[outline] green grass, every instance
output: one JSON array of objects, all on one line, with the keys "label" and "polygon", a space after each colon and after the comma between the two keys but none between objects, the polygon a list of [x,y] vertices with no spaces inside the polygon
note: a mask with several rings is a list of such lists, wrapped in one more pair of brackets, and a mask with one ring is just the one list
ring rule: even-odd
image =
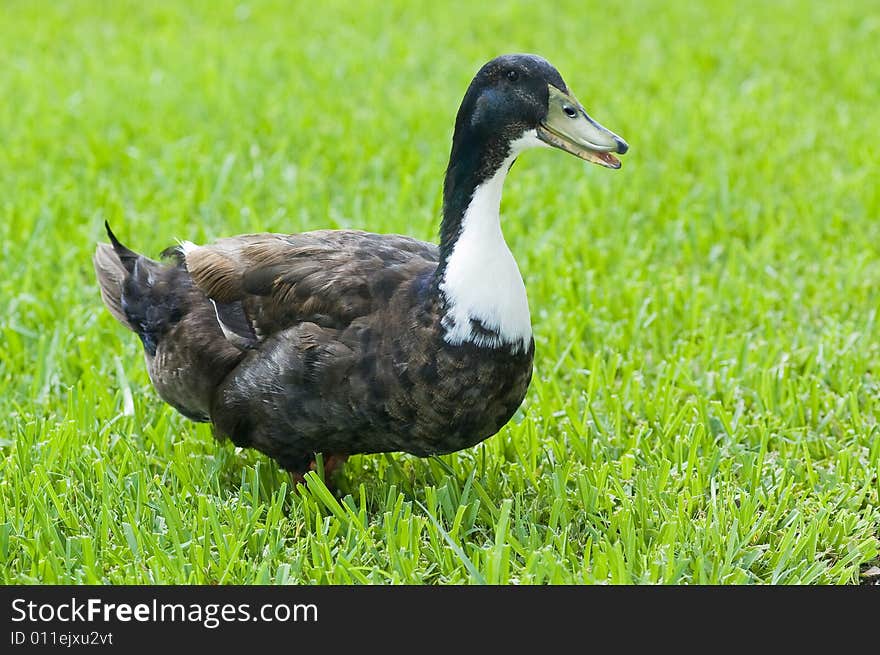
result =
[{"label": "green grass", "polygon": [[[855,583],[880,551],[880,411],[878,295],[880,276],[880,83],[880,15],[875,2],[660,2],[472,3],[412,10],[407,3],[322,2],[320,11],[286,2],[35,2],[5,1],[0,29],[0,472],[0,583]],[[611,172],[550,150],[525,154],[508,179],[503,206],[504,229],[527,283],[537,346],[535,377],[524,405],[506,428],[478,447],[439,459],[401,455],[353,457],[333,494],[314,476],[297,492],[284,472],[262,455],[213,442],[209,427],[188,422],[160,401],[148,382],[138,340],[115,323],[101,304],[89,259],[107,218],[130,246],[153,255],[179,237],[198,241],[249,231],[353,227],[435,238],[441,187],[455,112],[470,78],[484,60],[509,50],[539,52],[555,63],[593,116],[631,142],[622,170]]]}]

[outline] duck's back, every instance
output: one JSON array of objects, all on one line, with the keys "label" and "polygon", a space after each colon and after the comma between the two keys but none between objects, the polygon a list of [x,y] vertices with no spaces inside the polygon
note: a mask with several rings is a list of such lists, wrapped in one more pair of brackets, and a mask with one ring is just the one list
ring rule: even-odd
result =
[{"label": "duck's back", "polygon": [[[196,285],[219,306],[218,316],[227,327],[246,329],[238,335],[242,338],[260,340],[298,323],[313,322],[323,327],[343,328],[359,318],[383,310],[402,286],[435,270],[439,256],[437,246],[406,236],[390,234],[376,234],[353,230],[322,230],[289,235],[263,233],[221,239],[209,246],[195,246],[186,242],[181,248],[186,267]],[[253,335],[240,322],[243,318],[250,325]]]}]

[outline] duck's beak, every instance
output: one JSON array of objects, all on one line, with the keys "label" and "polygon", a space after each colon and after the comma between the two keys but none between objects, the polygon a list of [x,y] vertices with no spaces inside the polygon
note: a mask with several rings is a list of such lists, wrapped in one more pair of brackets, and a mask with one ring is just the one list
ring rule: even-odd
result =
[{"label": "duck's beak", "polygon": [[537,137],[549,145],[563,150],[585,160],[615,169],[620,168],[621,162],[611,153],[624,154],[630,148],[624,140],[592,119],[573,95],[564,93],[554,86],[549,85],[549,104],[547,116],[537,128]]}]

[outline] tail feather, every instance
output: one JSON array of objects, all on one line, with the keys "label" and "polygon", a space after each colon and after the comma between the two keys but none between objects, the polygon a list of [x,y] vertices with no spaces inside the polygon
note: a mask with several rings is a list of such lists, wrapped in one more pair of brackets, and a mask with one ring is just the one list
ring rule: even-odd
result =
[{"label": "tail feather", "polygon": [[150,355],[155,354],[158,339],[169,323],[179,318],[176,294],[168,292],[167,285],[157,286],[162,268],[161,264],[129,249],[118,240],[106,222],[106,230],[112,244],[98,244],[93,260],[104,303],[113,316],[123,325],[138,334]]},{"label": "tail feather", "polygon": [[113,251],[124,268],[129,274],[133,273],[137,262],[142,256],[123,245],[114,234],[111,229],[107,220],[104,224],[108,237],[111,242]]},{"label": "tail feather", "polygon": [[128,320],[122,306],[122,299],[123,286],[128,272],[112,246],[105,243],[99,243],[93,258],[93,262],[97,277],[103,302],[112,315],[123,325],[131,330],[135,329]]}]

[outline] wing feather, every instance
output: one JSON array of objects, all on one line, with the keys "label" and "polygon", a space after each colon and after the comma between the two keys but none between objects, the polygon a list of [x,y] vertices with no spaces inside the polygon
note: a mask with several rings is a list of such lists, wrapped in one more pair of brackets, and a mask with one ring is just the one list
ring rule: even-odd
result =
[{"label": "wing feather", "polygon": [[340,328],[387,305],[390,295],[401,283],[436,267],[439,257],[437,246],[401,235],[384,235],[348,230],[324,230],[291,235],[255,234],[222,239],[211,245],[186,248],[183,252],[187,268],[195,284],[212,300],[241,309],[257,338],[264,339],[277,331],[302,322],[311,322],[322,327]]}]

